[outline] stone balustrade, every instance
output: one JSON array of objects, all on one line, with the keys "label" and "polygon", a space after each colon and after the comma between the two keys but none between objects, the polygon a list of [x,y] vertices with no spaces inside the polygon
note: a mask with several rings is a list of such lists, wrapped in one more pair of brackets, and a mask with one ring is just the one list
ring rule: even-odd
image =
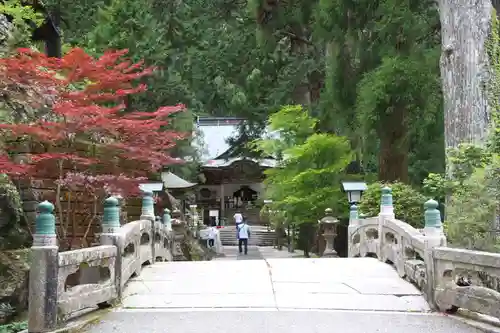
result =
[{"label": "stone balustrade", "polygon": [[59,252],[56,235],[54,211],[54,206],[46,201],[39,204],[32,250],[32,266],[30,271],[28,332],[33,333],[47,332],[53,330],[56,326],[81,310],[107,306],[120,301],[126,282],[132,277],[139,275],[143,266],[159,261],[172,261],[174,253],[174,241],[170,211],[166,209],[162,220],[154,215],[154,204],[151,192],[144,192],[141,219],[120,226],[120,209],[118,200],[112,196],[104,201],[104,210],[100,240],[101,245],[93,247],[63,252]]},{"label": "stone balustrade", "polygon": [[453,312],[460,308],[495,317],[500,319],[500,254],[476,251],[447,247],[447,242],[444,234],[437,202],[429,199],[424,205],[425,213],[425,227],[421,231],[402,221],[397,220],[394,215],[391,188],[385,187],[382,192],[379,216],[360,219],[358,209],[354,204],[351,208],[348,232],[348,257],[376,257],[381,261],[393,266],[400,276],[417,286],[423,293],[430,305],[442,311],[449,311]]}]

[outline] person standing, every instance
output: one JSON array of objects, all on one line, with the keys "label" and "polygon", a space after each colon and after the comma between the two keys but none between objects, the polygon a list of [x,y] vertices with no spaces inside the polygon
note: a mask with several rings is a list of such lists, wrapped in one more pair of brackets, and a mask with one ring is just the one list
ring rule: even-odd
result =
[{"label": "person standing", "polygon": [[214,247],[215,243],[215,239],[217,235],[218,231],[215,225],[213,223],[212,225],[209,229],[208,236],[208,241],[209,247]]},{"label": "person standing", "polygon": [[244,219],[237,227],[238,233],[237,232],[238,238],[238,243],[239,251],[240,255],[243,251],[246,256],[248,253],[248,241],[250,238],[250,228]]},{"label": "person standing", "polygon": [[243,217],[241,213],[237,211],[234,215],[233,217],[236,225],[241,224],[239,223],[243,222]]}]

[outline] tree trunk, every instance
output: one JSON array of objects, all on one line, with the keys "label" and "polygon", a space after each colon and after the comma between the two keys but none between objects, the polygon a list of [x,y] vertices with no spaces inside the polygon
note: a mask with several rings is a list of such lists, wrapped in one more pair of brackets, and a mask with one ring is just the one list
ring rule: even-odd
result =
[{"label": "tree trunk", "polygon": [[383,125],[379,132],[380,143],[379,158],[379,181],[392,182],[399,181],[405,183],[409,183],[408,168],[408,156],[409,146],[407,116],[408,112],[405,107],[401,107],[395,106],[391,113],[384,117],[384,120],[381,122]]},{"label": "tree trunk", "polygon": [[[306,42],[306,30],[302,25],[298,25],[291,30],[296,37],[290,37],[291,49],[291,53],[298,57],[305,57],[308,51],[308,46]],[[293,95],[293,99],[296,104],[299,104],[305,107],[309,107],[311,103],[311,94],[309,80],[310,78],[306,75],[303,80],[303,82],[298,84],[295,88]]]},{"label": "tree trunk", "polygon": [[493,6],[490,0],[438,0],[441,24],[442,50],[440,65],[443,89],[445,125],[445,142],[446,148],[456,147],[461,143],[483,144],[487,135],[490,115],[487,97],[487,93],[484,88],[488,78],[488,59],[485,45],[488,39]]},{"label": "tree trunk", "polygon": [[[461,143],[470,143],[483,145],[488,134],[488,129],[490,121],[490,109],[488,103],[486,87],[489,76],[489,61],[486,46],[489,35],[494,4],[497,9],[499,4],[499,0],[485,0],[438,0],[441,26],[442,50],[440,64],[443,92],[445,133],[445,145],[446,149],[457,147]],[[446,172],[450,175],[452,166],[446,160]],[[450,197],[446,196],[446,206],[450,201]],[[446,219],[446,210],[444,218]]]}]

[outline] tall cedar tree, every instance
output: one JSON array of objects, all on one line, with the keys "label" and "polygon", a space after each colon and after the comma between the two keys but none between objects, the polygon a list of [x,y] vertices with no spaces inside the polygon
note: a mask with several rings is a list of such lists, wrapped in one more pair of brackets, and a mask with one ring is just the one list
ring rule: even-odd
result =
[{"label": "tall cedar tree", "polygon": [[[168,154],[178,140],[187,135],[169,130],[169,116],[184,109],[183,105],[161,107],[154,112],[124,112],[126,96],[147,90],[145,85],[133,85],[137,80],[153,73],[154,68],[143,68],[142,63],[134,63],[124,58],[127,50],[109,51],[96,60],[81,49],[74,48],[59,60],[28,49],[20,49],[16,55],[0,60],[1,89],[11,91],[21,91],[27,96],[44,96],[43,101],[31,99],[33,107],[46,108],[49,102],[49,112],[34,121],[14,124],[0,123],[1,135],[7,139],[4,154],[0,156],[0,172],[17,177],[29,177],[33,179],[56,178],[59,186],[82,187],[105,194],[135,195],[138,191],[138,182],[164,166],[180,162]],[[39,152],[31,152],[22,164],[13,155],[16,150],[11,143],[21,141],[35,142],[45,148]]]}]

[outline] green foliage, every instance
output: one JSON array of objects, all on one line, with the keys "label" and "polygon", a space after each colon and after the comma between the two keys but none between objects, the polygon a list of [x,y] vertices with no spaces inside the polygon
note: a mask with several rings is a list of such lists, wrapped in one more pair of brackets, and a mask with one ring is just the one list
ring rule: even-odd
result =
[{"label": "green foliage", "polygon": [[44,18],[43,14],[36,12],[31,6],[23,4],[20,0],[4,0],[0,5],[0,13],[11,16],[12,18],[12,22],[17,26],[26,26],[28,20],[33,23],[37,26],[39,26],[44,22]]},{"label": "green foliage", "polygon": [[463,183],[470,178],[477,168],[481,168],[487,165],[491,157],[490,153],[482,147],[476,146],[472,144],[461,144],[457,147],[448,149],[447,153],[448,175],[431,173],[423,181],[423,190],[425,194],[436,199],[440,202],[444,202],[445,197],[453,194],[454,190],[459,190]]},{"label": "green foliage", "polygon": [[3,48],[7,49],[2,51],[7,53],[19,47],[27,47],[33,44],[30,39],[32,31],[43,23],[45,18],[43,14],[35,11],[29,4],[24,3],[20,0],[5,0],[0,3],[0,14],[7,15],[12,18],[12,26],[9,32],[8,40],[3,41],[2,49]]},{"label": "green foliage", "polygon": [[450,173],[446,176],[438,174],[431,174],[424,181],[423,190],[429,195],[443,202],[446,196],[448,199],[445,220],[445,230],[449,243],[455,246],[478,250],[493,251],[498,247],[492,232],[492,227],[495,223],[497,207],[500,197],[498,190],[500,183],[500,163],[498,154],[492,154],[483,148],[468,144],[463,144],[447,153]]},{"label": "green foliage", "polygon": [[[0,333],[17,333],[22,331],[27,330],[28,326],[26,321],[22,321],[24,322],[16,322],[8,324],[2,325],[0,325]],[[1,309],[0,307],[0,311],[2,311]]]},{"label": "green foliage", "polygon": [[[268,127],[272,134],[271,137],[253,141],[253,145],[254,149],[261,151],[264,155],[273,156],[279,160],[282,160],[284,151],[296,145],[304,143],[310,135],[314,133],[314,128],[317,124],[317,120],[309,116],[306,110],[300,105],[293,106],[283,106],[280,111],[271,115],[268,120]],[[279,134],[279,139],[275,136]]]},{"label": "green foliage", "polygon": [[492,251],[500,252],[500,243],[497,241],[492,233],[492,227],[495,223],[498,201],[500,198],[498,187],[500,178],[493,174],[500,166],[498,156],[495,160],[495,166],[490,166],[486,168],[477,168],[470,177],[454,190],[446,211],[447,212],[445,225],[448,241],[454,246],[475,250]]},{"label": "green foliage", "polygon": [[[141,59],[162,69],[149,82],[150,92],[129,102],[132,108],[154,109],[158,106],[183,102],[194,115],[238,116],[250,120],[230,141],[236,153],[248,150],[247,143],[259,138],[269,116],[286,104],[302,104],[307,106],[305,111],[316,118],[315,131],[346,136],[365,170],[376,171],[380,149],[379,138],[384,133],[382,123],[391,121],[395,104],[401,104],[408,115],[402,125],[412,123],[406,135],[392,145],[408,156],[410,177],[417,184],[430,172],[441,172],[444,164],[441,99],[439,85],[439,16],[428,0],[415,4],[387,0],[360,5],[352,0],[278,2],[268,8],[259,0],[240,2],[193,0],[164,2],[156,0],[137,2],[126,0],[79,1],[75,0],[48,0],[49,6],[60,2],[63,9],[65,42],[83,44],[89,49],[101,52],[106,48],[128,48],[133,59]],[[192,154],[183,144],[181,156]],[[265,21],[260,15],[264,12],[268,13]]]},{"label": "green foliage", "polygon": [[106,7],[97,10],[97,23],[94,29],[87,34],[87,47],[90,52],[101,54],[105,49],[129,49],[129,55],[134,62],[145,60],[150,64],[154,64],[168,56],[168,51],[169,41],[161,38],[166,34],[165,28],[155,19],[153,12],[152,1],[135,2],[128,0],[114,0]]},{"label": "green foliage", "polygon": [[[183,16],[187,15],[187,8],[183,5],[177,6],[171,3],[163,6],[154,0],[139,2],[128,0],[112,0],[96,12],[94,19],[96,23],[87,33],[85,39],[86,48],[92,53],[98,55],[110,48],[115,49],[125,49],[129,51],[128,56],[135,61],[144,61],[146,65],[159,67],[155,74],[142,82],[148,85],[148,92],[127,99],[128,110],[154,110],[163,105],[170,105],[181,103],[188,105],[188,112],[173,115],[171,129],[182,132],[189,133],[194,131],[194,122],[192,97],[188,88],[188,82],[189,72],[185,64],[178,61],[184,56],[181,48],[183,35],[187,33],[182,20]],[[199,152],[192,143],[193,137],[178,142],[172,151],[172,156],[185,159],[187,163],[171,166],[169,170],[186,179],[193,180],[197,173],[199,165]]]},{"label": "green foliage", "polygon": [[[289,222],[294,224],[315,223],[321,218],[326,208],[332,208],[335,214],[343,214],[347,209],[347,204],[340,187],[340,178],[351,159],[350,145],[346,138],[328,134],[313,134],[306,138],[302,136],[315,123],[314,119],[301,112],[301,107],[284,107],[271,118],[269,127],[286,135],[265,140],[256,143],[258,146],[265,142],[269,147],[277,147],[276,149],[283,152],[284,157],[278,168],[267,170],[266,187],[266,197],[274,201],[270,206],[271,210],[285,211]],[[299,117],[299,122],[291,121],[290,116],[295,114]]]},{"label": "green foliage", "polygon": [[263,217],[269,220],[270,224],[274,229],[278,229],[282,228],[287,225],[286,215],[286,211],[272,210],[272,205],[264,205],[261,209],[260,213],[261,217]]},{"label": "green foliage", "polygon": [[[321,95],[319,118],[321,128],[348,136],[366,170],[377,170],[379,159],[391,161],[390,166],[401,164],[399,178],[406,178],[403,170],[408,169],[410,181],[418,185],[429,172],[440,172],[444,169],[443,115],[439,73],[440,40],[439,35],[439,17],[433,2],[425,0],[411,5],[408,1],[385,0],[360,4],[352,0],[319,1],[315,14],[317,36],[326,42],[327,52],[324,94]],[[391,149],[381,149],[381,145],[391,147]],[[384,169],[380,174],[384,178]]]},{"label": "green foliage", "polygon": [[491,19],[491,34],[486,46],[488,57],[490,61],[490,72],[491,74],[490,79],[487,85],[488,101],[491,111],[492,119],[494,127],[494,131],[491,135],[491,144],[494,146],[490,148],[495,152],[498,153],[499,147],[494,144],[500,141],[500,126],[498,126],[499,117],[498,112],[500,109],[500,102],[498,98],[500,95],[500,27],[498,17],[495,9],[493,9]]},{"label": "green foliage", "polygon": [[44,3],[49,11],[60,10],[62,15],[62,26],[64,41],[73,46],[83,46],[84,43],[83,38],[97,26],[98,19],[97,14],[100,8],[103,8],[110,4],[111,0],[45,0]]},{"label": "green foliage", "polygon": [[453,182],[448,181],[443,174],[430,173],[427,178],[423,180],[422,188],[423,192],[428,196],[433,198],[438,201],[442,203],[447,195],[452,192],[455,186]]},{"label": "green foliage", "polygon": [[28,246],[29,240],[28,232],[21,226],[21,220],[23,215],[22,204],[19,192],[15,186],[6,175],[0,173],[0,249],[5,250],[16,249]]},{"label": "green foliage", "polygon": [[450,170],[451,174],[450,175],[451,179],[462,182],[471,176],[477,168],[484,166],[489,161],[489,153],[484,148],[470,144],[460,144],[456,149],[450,149],[447,153],[447,160],[451,167]]},{"label": "green foliage", "polygon": [[399,182],[391,183],[382,183],[378,182],[369,185],[367,190],[363,194],[359,208],[364,215],[371,216],[376,216],[380,213],[381,189],[385,186],[389,186],[392,190],[394,210],[395,216],[396,218],[409,224],[416,228],[423,228],[424,224],[424,212],[423,205],[426,200],[422,194],[410,186]]},{"label": "green foliage", "polygon": [[[435,93],[439,88],[439,77],[435,74],[437,53],[432,49],[428,54],[419,54],[412,57],[390,56],[384,57],[380,65],[376,69],[369,73],[360,81],[357,108],[360,118],[360,123],[364,125],[366,130],[370,130],[380,124],[383,128],[390,125],[390,117],[399,103],[403,100],[406,108],[411,110],[409,122],[414,122],[418,120],[434,121],[435,115],[434,110],[439,103],[440,94]],[[424,112],[431,109],[432,112]]]}]

